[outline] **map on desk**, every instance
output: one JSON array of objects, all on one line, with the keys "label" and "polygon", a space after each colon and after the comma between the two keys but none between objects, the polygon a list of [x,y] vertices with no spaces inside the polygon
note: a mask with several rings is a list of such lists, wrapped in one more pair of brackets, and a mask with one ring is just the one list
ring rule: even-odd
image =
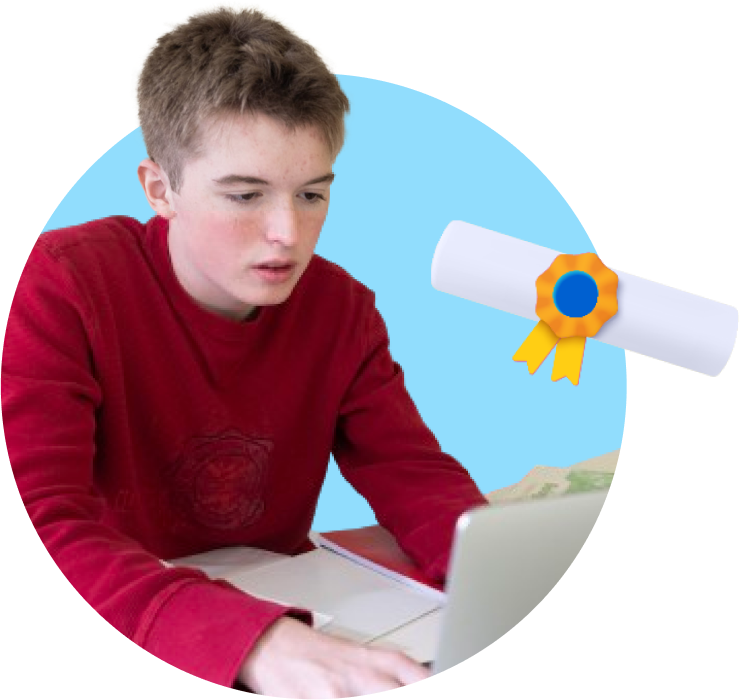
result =
[{"label": "map on desk", "polygon": [[610,487],[615,473],[619,450],[614,451],[565,467],[536,466],[522,479],[517,483],[486,494],[486,497],[491,504],[500,504],[532,499],[547,498],[582,492],[606,489]]}]

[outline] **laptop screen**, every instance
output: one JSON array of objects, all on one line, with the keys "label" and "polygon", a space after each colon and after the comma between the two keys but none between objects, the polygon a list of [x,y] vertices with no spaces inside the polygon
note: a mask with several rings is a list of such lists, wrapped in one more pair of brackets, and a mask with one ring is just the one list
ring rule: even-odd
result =
[{"label": "laptop screen", "polygon": [[569,567],[585,542],[598,516],[607,493],[605,489],[600,491],[481,507],[462,515],[457,524],[447,588],[447,602],[443,615],[437,654],[432,667],[435,673],[445,670],[474,655],[494,642],[530,613],[551,590]]}]

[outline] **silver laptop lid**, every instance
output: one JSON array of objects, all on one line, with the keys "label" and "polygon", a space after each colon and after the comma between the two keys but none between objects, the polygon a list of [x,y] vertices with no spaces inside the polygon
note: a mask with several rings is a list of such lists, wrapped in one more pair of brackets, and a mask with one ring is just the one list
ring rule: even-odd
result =
[{"label": "silver laptop lid", "polygon": [[439,673],[474,655],[491,644],[518,623],[547,595],[571,564],[587,538],[601,509],[608,490],[482,507],[463,514],[458,521],[451,558],[450,575],[447,586],[448,601],[444,612],[438,649],[433,667],[434,673]]}]

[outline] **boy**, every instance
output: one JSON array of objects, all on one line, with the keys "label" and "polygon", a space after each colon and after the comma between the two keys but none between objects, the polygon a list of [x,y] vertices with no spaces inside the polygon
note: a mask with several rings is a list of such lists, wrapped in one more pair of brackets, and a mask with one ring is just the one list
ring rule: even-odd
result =
[{"label": "boy", "polygon": [[293,555],[311,549],[308,533],[331,452],[345,477],[370,502],[378,519],[431,577],[444,579],[457,515],[486,501],[463,468],[441,450],[405,391],[401,370],[391,359],[385,325],[375,309],[372,293],[335,265],[313,254],[328,208],[332,166],[343,143],[343,118],[350,105],[336,80],[310,46],[261,13],[221,10],[195,17],[161,38],[144,65],[139,84],[140,119],[149,157],[139,165],[139,180],[156,216],[145,225],[126,217],[113,217],[42,235],[28,259],[10,314],[3,355],[2,406],[9,455],[26,508],[42,540],[71,583],[104,618],[142,647],[173,665],[213,682],[282,697],[342,697],[386,690],[425,678],[428,672],[403,655],[355,645],[312,630],[309,612],[262,601],[189,568],[164,568],[161,561],[223,546],[248,545]]}]

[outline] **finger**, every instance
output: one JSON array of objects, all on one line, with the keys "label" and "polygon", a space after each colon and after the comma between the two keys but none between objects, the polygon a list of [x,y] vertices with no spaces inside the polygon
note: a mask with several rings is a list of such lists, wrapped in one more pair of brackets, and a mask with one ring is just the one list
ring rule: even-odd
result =
[{"label": "finger", "polygon": [[431,671],[401,652],[393,651],[378,651],[381,657],[384,670],[394,676],[403,686],[423,680],[431,676]]},{"label": "finger", "polygon": [[404,664],[399,670],[397,676],[403,685],[407,685],[427,679],[432,675],[430,670],[412,661],[410,664]]}]

